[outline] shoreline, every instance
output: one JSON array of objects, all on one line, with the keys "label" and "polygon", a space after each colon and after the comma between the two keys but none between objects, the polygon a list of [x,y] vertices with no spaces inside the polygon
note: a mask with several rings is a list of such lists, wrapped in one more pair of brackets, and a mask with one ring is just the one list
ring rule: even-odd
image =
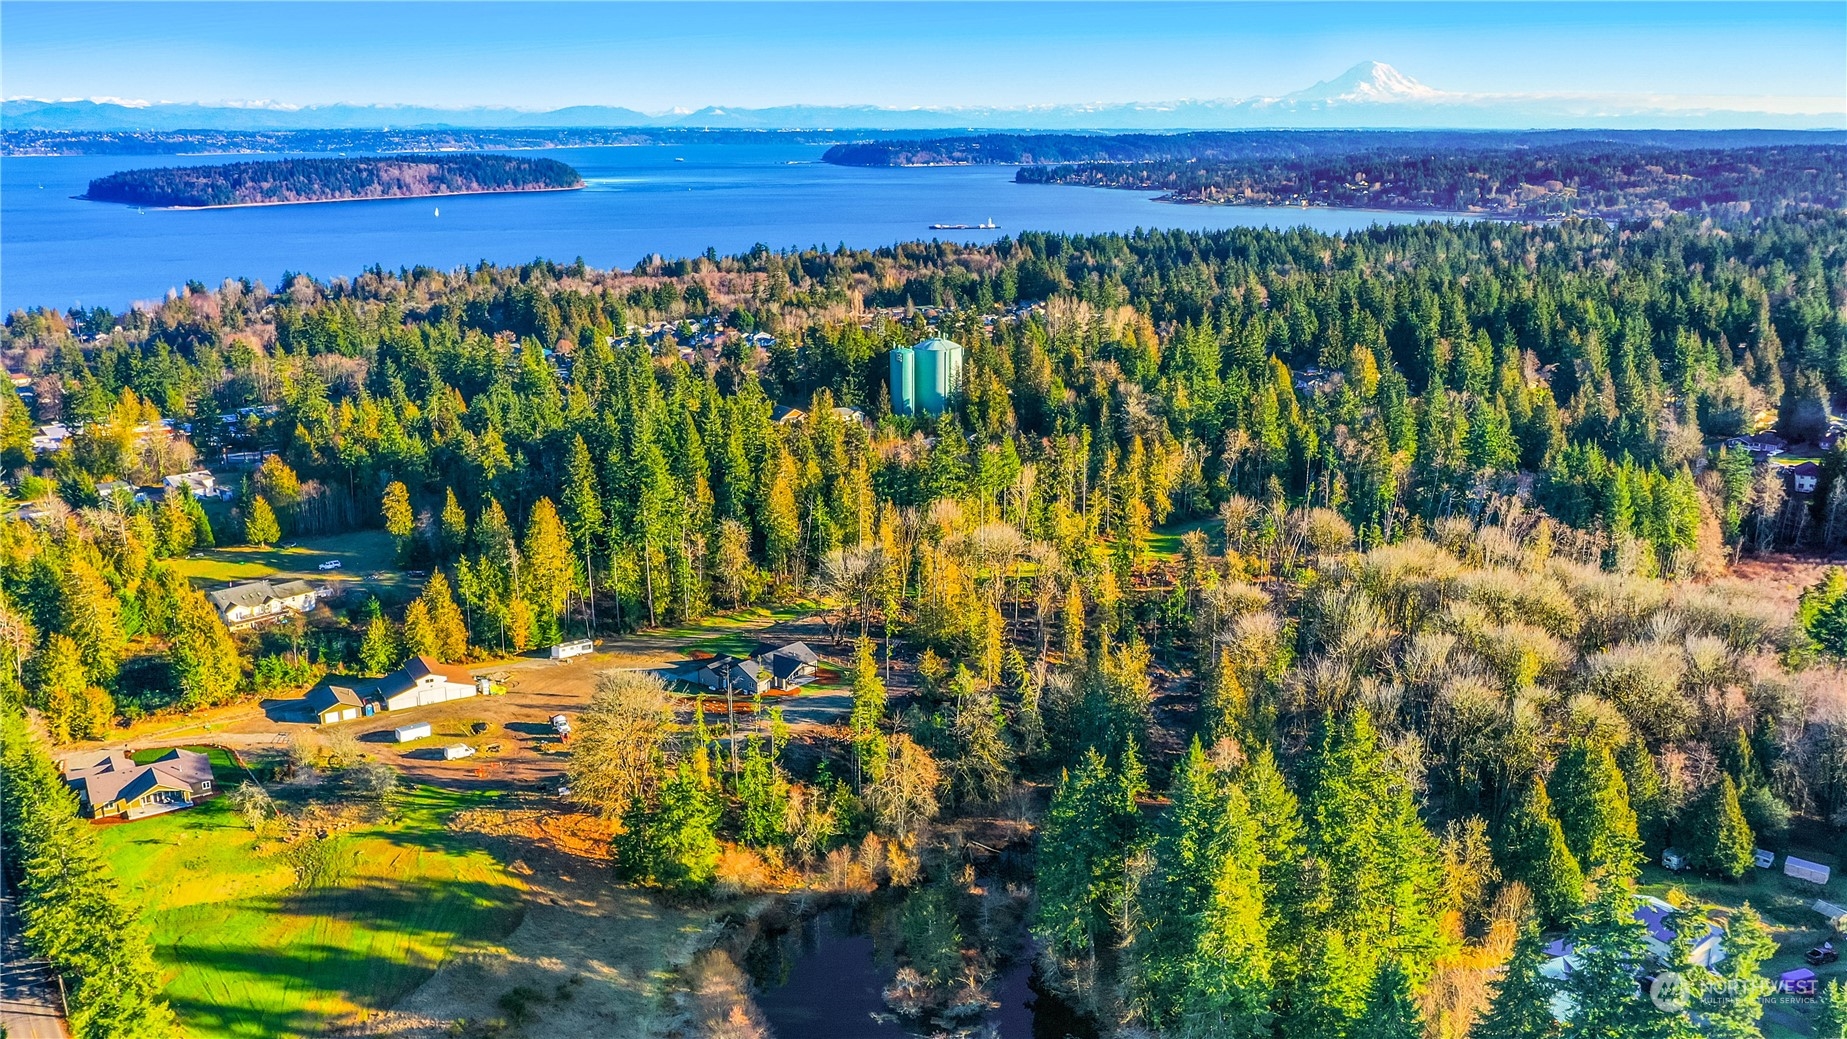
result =
[{"label": "shoreline", "polygon": [[191,212],[232,209],[359,202],[403,201],[448,197],[561,192],[583,190],[588,184],[581,183],[571,187],[544,187],[438,192],[423,194],[364,196],[341,198],[289,200],[222,204],[202,206],[180,205],[153,205],[110,199],[93,198],[87,195],[70,196],[75,200],[127,206],[136,208]]}]

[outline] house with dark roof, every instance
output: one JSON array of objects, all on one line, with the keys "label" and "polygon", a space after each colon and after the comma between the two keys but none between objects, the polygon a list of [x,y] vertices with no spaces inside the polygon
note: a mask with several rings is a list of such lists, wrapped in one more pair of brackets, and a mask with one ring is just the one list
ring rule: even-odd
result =
[{"label": "house with dark roof", "polygon": [[779,690],[793,690],[813,680],[818,670],[819,656],[803,642],[795,642],[773,647],[760,646],[754,659],[770,671],[771,688]]},{"label": "house with dark roof", "polygon": [[208,599],[219,612],[227,627],[234,629],[260,624],[296,613],[306,613],[313,610],[319,594],[314,587],[301,580],[279,581],[260,580],[239,583],[207,593]]},{"label": "house with dark roof", "polygon": [[1817,490],[1821,467],[1813,461],[1805,461],[1797,464],[1785,467],[1783,475],[1788,479],[1792,493],[1801,495],[1812,494]]},{"label": "house with dark roof", "polygon": [[148,763],[138,764],[121,751],[74,756],[61,762],[64,781],[77,793],[83,813],[92,819],[136,819],[190,807],[215,793],[212,768],[207,754],[175,748]]},{"label": "house with dark roof", "polygon": [[812,681],[817,673],[819,656],[804,643],[797,642],[781,646],[760,646],[752,657],[745,658],[722,654],[686,662],[671,671],[673,677],[709,689],[722,692],[729,686],[733,692],[745,695],[792,691]]}]

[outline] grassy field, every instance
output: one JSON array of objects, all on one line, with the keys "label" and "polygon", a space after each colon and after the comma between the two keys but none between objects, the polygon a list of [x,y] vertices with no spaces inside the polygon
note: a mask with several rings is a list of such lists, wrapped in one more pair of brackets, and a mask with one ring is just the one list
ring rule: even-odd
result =
[{"label": "grassy field", "polygon": [[1220,548],[1222,521],[1213,516],[1183,523],[1167,525],[1153,531],[1148,540],[1148,555],[1153,558],[1176,559],[1180,557],[1182,536],[1194,530],[1203,530],[1216,549]]},{"label": "grassy field", "polygon": [[[397,570],[395,548],[389,536],[378,530],[365,530],[318,538],[308,538],[286,542],[294,547],[232,546],[201,550],[173,562],[180,572],[202,586],[275,577],[304,579],[319,583],[364,581],[367,585],[383,588],[408,587],[407,578]],[[336,571],[319,571],[320,563],[340,559],[343,568]],[[368,573],[381,572],[386,576],[370,581]]]},{"label": "grassy field", "polygon": [[[314,1036],[390,1005],[425,981],[451,956],[495,950],[520,921],[523,885],[471,838],[451,833],[444,824],[455,811],[491,803],[494,794],[448,792],[420,786],[404,792],[394,818],[288,847],[260,842],[222,797],[196,808],[102,830],[105,851],[127,890],[145,904],[169,1000],[190,1039]],[[222,782],[240,779],[233,766]]]},{"label": "grassy field", "polygon": [[687,625],[647,632],[649,637],[681,642],[686,652],[693,654],[727,653],[741,656],[750,654],[760,641],[765,627],[798,619],[811,613],[816,608],[814,603],[802,602],[767,608],[749,608],[729,613],[717,614]]}]

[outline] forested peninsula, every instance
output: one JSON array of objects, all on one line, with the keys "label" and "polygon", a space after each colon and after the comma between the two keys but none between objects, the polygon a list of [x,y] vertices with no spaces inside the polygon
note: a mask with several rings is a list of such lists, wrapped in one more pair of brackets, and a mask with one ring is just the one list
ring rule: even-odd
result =
[{"label": "forested peninsula", "polygon": [[134,205],[193,208],[417,197],[460,194],[575,189],[584,184],[576,169],[555,160],[487,154],[411,155],[402,156],[272,160],[207,166],[139,169],[119,172],[91,181],[84,199]]},{"label": "forested peninsula", "polygon": [[850,165],[1020,164],[1019,183],[1072,184],[1161,192],[1159,200],[1190,204],[1309,205],[1467,213],[1515,219],[1541,219],[1572,215],[1624,220],[1687,213],[1734,215],[1799,206],[1847,207],[1847,140],[1836,134],[1569,131],[1507,134],[1457,131],[1367,133],[1262,131],[1168,135],[987,135],[939,139],[860,142],[829,149],[826,161]]}]

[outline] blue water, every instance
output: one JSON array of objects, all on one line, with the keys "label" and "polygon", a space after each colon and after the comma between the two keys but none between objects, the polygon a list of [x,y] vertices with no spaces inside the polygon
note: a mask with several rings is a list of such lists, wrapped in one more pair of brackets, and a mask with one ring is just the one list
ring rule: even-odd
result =
[{"label": "blue water", "polygon": [[[170,212],[75,200],[91,178],[126,168],[236,161],[235,157],[153,156],[8,157],[0,165],[0,308],[94,306],[121,309],[133,301],[156,300],[192,279],[214,287],[227,277],[250,277],[275,288],[285,271],[327,277],[356,275],[370,265],[453,267],[485,260],[506,264],[540,258],[627,267],[654,253],[669,257],[744,251],[759,243],[775,248],[841,244],[866,248],[937,236],[980,242],[1023,230],[1098,232],[1150,227],[1308,226],[1332,232],[1416,219],[1413,215],[1344,210],[1181,206],[1150,201],[1152,193],[1012,183],[1013,167],[874,169],[835,167],[820,162],[823,145],[757,144],[574,148],[540,152],[575,166],[588,182],[585,191]],[[977,223],[993,218],[1000,230],[931,232],[929,223]]]}]

